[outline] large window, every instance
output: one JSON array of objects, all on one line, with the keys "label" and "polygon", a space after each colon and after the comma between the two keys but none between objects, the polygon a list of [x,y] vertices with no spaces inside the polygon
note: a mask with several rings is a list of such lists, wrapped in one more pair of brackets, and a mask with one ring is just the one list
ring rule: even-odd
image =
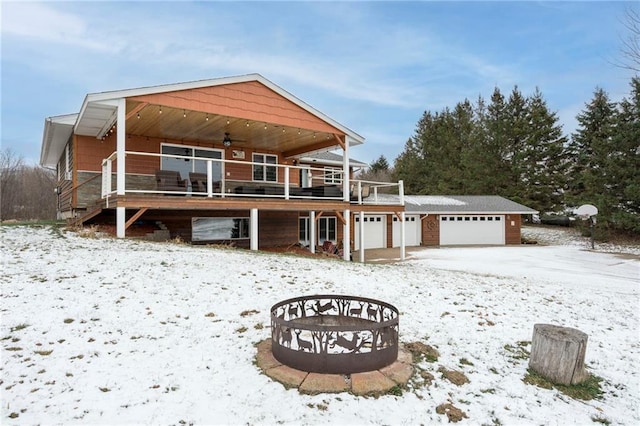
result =
[{"label": "large window", "polygon": [[273,165],[277,164],[277,156],[273,155],[263,154],[253,154],[253,181],[273,182],[277,182],[277,167]]},{"label": "large window", "polygon": [[341,184],[343,175],[341,168],[325,167],[324,170],[324,178],[325,184]]},{"label": "large window", "polygon": [[[161,149],[161,153],[167,155],[171,155],[171,157],[161,157],[161,168],[164,170],[171,170],[180,172],[182,179],[188,179],[190,172],[207,173],[207,161],[200,159],[193,159],[193,157],[216,159],[222,159],[224,151],[183,145],[176,145],[162,144]],[[222,180],[222,163],[219,161],[212,161],[212,173],[213,181],[218,181]]]},{"label": "large window", "polygon": [[[317,242],[321,245],[327,240],[334,242],[337,242],[336,226],[337,222],[335,217],[322,217],[317,220],[318,224],[317,233]],[[309,217],[301,217],[299,220],[299,237],[300,243],[306,246],[310,244],[310,222]]]},{"label": "large window", "polygon": [[194,217],[192,220],[192,241],[205,241],[226,240],[245,239],[249,238],[249,218],[238,217],[240,218]]}]

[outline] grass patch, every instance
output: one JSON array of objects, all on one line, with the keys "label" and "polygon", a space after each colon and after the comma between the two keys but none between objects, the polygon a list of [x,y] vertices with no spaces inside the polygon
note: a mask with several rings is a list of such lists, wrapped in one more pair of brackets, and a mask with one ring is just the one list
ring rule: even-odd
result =
[{"label": "grass patch", "polygon": [[531,369],[528,369],[523,381],[528,384],[534,385],[546,389],[550,389],[554,388],[566,395],[574,399],[584,400],[601,399],[603,392],[599,384],[604,380],[596,375],[590,375],[584,382],[573,385],[565,385],[554,383],[544,377]]},{"label": "grass patch", "polygon": [[241,312],[240,315],[241,317],[245,317],[250,315],[257,314],[260,312],[256,310],[251,309],[253,310],[246,310]]},{"label": "grass patch", "polygon": [[236,333],[243,333],[247,331],[248,330],[247,327],[243,326],[241,327],[237,329],[236,328]]},{"label": "grass patch", "polygon": [[396,385],[387,391],[388,396],[389,395],[397,396],[401,396],[403,395],[403,391],[401,387],[398,385]]},{"label": "grass patch", "polygon": [[25,323],[22,323],[10,328],[10,332],[12,332],[19,331],[28,327],[29,325]]},{"label": "grass patch", "polygon": [[461,358],[459,361],[460,364],[463,365],[474,366],[474,364],[467,359],[465,358]]},{"label": "grass patch", "polygon": [[443,367],[441,367],[437,370],[443,375],[441,376],[457,386],[461,386],[467,383],[469,383],[469,379],[467,378],[465,374],[459,371],[452,370],[448,370]]},{"label": "grass patch", "polygon": [[434,348],[421,342],[413,342],[405,345],[405,348],[412,353],[414,363],[419,363],[423,359],[428,362],[432,363],[437,362],[440,355],[438,351]]},{"label": "grass patch", "polygon": [[66,324],[69,324],[74,322],[74,319],[70,318],[67,318],[62,321]]},{"label": "grass patch", "polygon": [[50,355],[53,351],[54,350],[42,350],[38,351],[35,351],[35,353],[42,356],[46,356]]},{"label": "grass patch", "polygon": [[592,416],[591,419],[594,423],[600,423],[606,425],[610,425],[611,423],[611,421],[604,417],[598,416]]}]

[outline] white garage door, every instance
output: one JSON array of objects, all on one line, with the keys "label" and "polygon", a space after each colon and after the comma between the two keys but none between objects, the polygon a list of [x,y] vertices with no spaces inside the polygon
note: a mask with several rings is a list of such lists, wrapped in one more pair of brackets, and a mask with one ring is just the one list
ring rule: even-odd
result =
[{"label": "white garage door", "polygon": [[[364,215],[364,249],[377,248],[386,248],[386,219],[384,215]],[[360,246],[360,227],[359,216],[355,216],[355,250],[359,250]]]},{"label": "white garage door", "polygon": [[505,234],[504,215],[440,215],[440,245],[505,245]]},{"label": "white garage door", "polygon": [[[405,215],[405,246],[411,247],[412,246],[419,246],[421,240],[420,236],[421,226],[420,215]],[[401,235],[401,223],[398,217],[394,215],[393,218],[393,247],[400,247]]]}]

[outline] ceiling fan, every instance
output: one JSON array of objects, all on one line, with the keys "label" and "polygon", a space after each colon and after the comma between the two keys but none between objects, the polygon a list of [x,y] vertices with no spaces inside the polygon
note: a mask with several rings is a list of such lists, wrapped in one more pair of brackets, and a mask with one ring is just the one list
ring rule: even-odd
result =
[{"label": "ceiling fan", "polygon": [[230,147],[233,142],[244,142],[244,140],[231,139],[230,134],[231,133],[226,132],[225,131],[224,136],[222,143],[225,148],[226,148]]}]

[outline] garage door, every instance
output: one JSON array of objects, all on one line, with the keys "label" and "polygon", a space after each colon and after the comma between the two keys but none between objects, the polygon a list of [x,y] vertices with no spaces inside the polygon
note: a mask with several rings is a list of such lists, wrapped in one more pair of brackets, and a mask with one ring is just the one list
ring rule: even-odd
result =
[{"label": "garage door", "polygon": [[440,245],[505,245],[505,234],[504,215],[442,215],[440,218]]},{"label": "garage door", "polygon": [[[375,248],[386,248],[386,219],[384,215],[364,215],[364,249]],[[355,221],[355,250],[360,249],[360,227],[359,216],[356,216]]]},{"label": "garage door", "polygon": [[[420,237],[421,223],[419,215],[405,215],[405,246],[411,247],[412,246],[419,246],[421,239]],[[393,247],[399,247],[401,239],[401,223],[398,217],[394,215],[393,218]]]}]

